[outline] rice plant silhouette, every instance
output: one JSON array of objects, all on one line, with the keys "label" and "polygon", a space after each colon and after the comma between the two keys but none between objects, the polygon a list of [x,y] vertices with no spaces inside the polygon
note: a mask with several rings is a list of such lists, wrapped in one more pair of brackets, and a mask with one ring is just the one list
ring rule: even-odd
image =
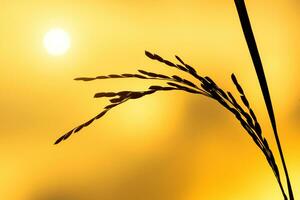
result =
[{"label": "rice plant silhouette", "polygon": [[161,91],[182,91],[205,96],[218,102],[226,109],[231,112],[240,123],[254,142],[264,155],[275,176],[283,196],[284,200],[294,200],[293,192],[288,172],[277,129],[276,122],[270,95],[262,64],[249,18],[244,0],[234,0],[242,28],[259,82],[272,127],[284,172],[289,195],[287,197],[281,178],[276,160],[266,138],[263,136],[261,127],[255,114],[242,88],[234,74],[230,76],[239,94],[240,100],[237,100],[231,92],[224,90],[208,76],[201,76],[194,68],[187,64],[179,57],[175,56],[178,63],[174,63],[161,57],[162,56],[145,51],[145,55],[149,58],[164,64],[169,67],[174,67],[183,73],[187,73],[193,77],[196,78],[197,82],[190,81],[179,76],[175,75],[170,76],[168,75],[140,70],[134,74],[125,73],[121,74],[116,74],[104,75],[93,77],[80,77],[74,79],[80,81],[92,81],[100,79],[109,79],[128,78],[145,79],[160,80],[166,83],[163,85],[152,85],[147,90],[141,91],[131,91],[133,90],[114,92],[100,92],[95,94],[94,98],[108,97],[110,102],[99,114],[82,124],[74,128],[57,139],[54,144],[57,144],[67,139],[73,134],[88,126],[96,120],[104,116],[107,112],[129,100],[136,99]]}]

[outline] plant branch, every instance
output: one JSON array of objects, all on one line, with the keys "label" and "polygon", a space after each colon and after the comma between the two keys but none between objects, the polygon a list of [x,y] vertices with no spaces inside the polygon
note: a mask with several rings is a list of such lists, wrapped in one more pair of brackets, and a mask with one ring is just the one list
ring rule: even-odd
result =
[{"label": "plant branch", "polygon": [[80,131],[83,128],[88,126],[96,120],[104,116],[111,109],[131,99],[138,99],[147,95],[150,95],[158,91],[181,90],[190,93],[203,95],[215,100],[232,113],[236,118],[265,156],[269,165],[271,168],[284,195],[284,193],[279,172],[275,159],[266,139],[264,137],[259,123],[250,105],[242,88],[238,82],[234,74],[230,76],[240,96],[243,105],[240,105],[233,95],[228,91],[226,92],[222,89],[208,76],[203,77],[199,75],[194,68],[186,64],[177,55],[176,58],[182,65],[175,64],[169,61],[164,59],[158,55],[146,51],[145,55],[151,59],[156,60],[170,67],[174,67],[195,77],[200,83],[194,83],[177,75],[169,76],[162,74],[144,71],[145,70],[138,70],[139,74],[112,74],[104,76],[98,76],[93,78],[85,77],[77,78],[74,80],[91,81],[98,79],[132,78],[147,79],[162,80],[166,81],[167,86],[154,85],[149,87],[148,90],[142,91],[130,91],[108,92],[100,92],[95,94],[94,98],[108,97],[111,104],[107,105],[100,113],[88,121],[74,128],[56,140],[55,144],[57,144],[68,138],[73,134]]}]

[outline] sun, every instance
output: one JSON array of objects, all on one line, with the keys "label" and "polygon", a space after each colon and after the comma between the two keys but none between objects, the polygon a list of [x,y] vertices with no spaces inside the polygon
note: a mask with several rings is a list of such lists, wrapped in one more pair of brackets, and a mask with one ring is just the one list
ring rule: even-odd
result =
[{"label": "sun", "polygon": [[68,33],[61,29],[57,28],[55,29],[53,29],[47,32],[44,37],[44,46],[49,54],[56,56],[62,55],[66,53],[70,47],[70,38],[68,34]]}]

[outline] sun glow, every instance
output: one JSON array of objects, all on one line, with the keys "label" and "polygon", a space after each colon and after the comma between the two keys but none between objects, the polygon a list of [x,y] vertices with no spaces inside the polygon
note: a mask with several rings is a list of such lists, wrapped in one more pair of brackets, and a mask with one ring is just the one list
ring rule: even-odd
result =
[{"label": "sun glow", "polygon": [[60,29],[53,29],[49,31],[48,31],[45,36],[44,39],[44,45],[48,53],[52,55],[57,56],[62,55],[66,53],[70,47],[70,38],[69,36],[64,30]]}]

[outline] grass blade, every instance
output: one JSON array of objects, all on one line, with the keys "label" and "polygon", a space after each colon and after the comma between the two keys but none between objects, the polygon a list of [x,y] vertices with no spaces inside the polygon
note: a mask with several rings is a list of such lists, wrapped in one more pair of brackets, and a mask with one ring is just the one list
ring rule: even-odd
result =
[{"label": "grass blade", "polygon": [[[275,117],[272,104],[270,95],[267,83],[259,53],[256,43],[247,11],[244,0],[235,0],[235,4],[237,9],[240,20],[244,34],[252,59],[256,72],[260,85],[261,89],[268,112],[271,123],[276,141],[277,145],[280,155],[285,174],[288,188],[289,196],[289,200],[294,200],[293,192],[289,178],[288,172],[283,153],[280,142],[279,136],[277,130]],[[281,189],[286,200],[287,198],[284,192],[283,187]]]}]

